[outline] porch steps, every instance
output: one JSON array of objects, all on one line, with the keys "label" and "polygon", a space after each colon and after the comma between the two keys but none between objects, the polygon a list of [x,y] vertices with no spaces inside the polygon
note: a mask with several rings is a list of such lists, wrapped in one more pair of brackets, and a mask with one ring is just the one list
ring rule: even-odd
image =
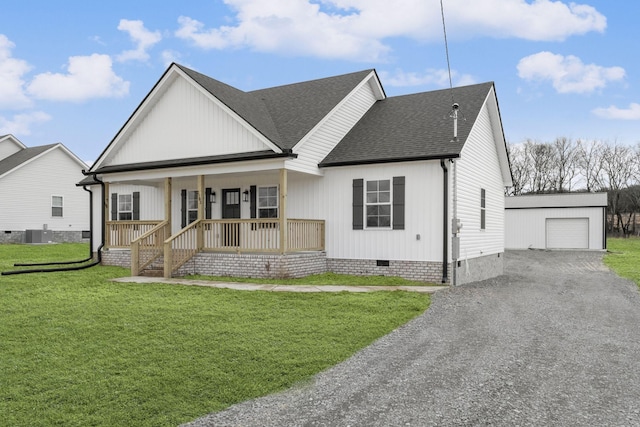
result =
[{"label": "porch steps", "polygon": [[151,277],[163,277],[164,275],[164,269],[161,267],[153,267],[155,268],[149,267],[140,272],[140,276]]},{"label": "porch steps", "polygon": [[152,264],[146,267],[141,271],[139,273],[140,276],[153,277],[164,277],[164,261],[163,257],[159,257],[159,258],[155,260]]}]

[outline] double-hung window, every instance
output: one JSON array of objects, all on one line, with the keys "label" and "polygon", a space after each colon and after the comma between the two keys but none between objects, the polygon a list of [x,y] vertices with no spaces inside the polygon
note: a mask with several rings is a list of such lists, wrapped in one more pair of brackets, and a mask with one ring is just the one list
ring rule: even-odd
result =
[{"label": "double-hung window", "polygon": [[278,218],[278,186],[262,186],[258,188],[257,200],[258,210],[258,218]]},{"label": "double-hung window", "polygon": [[52,217],[63,217],[63,197],[61,196],[52,196],[51,200],[52,212],[52,214],[51,212]]},{"label": "double-hung window", "polygon": [[118,220],[132,220],[133,216],[133,205],[132,194],[118,194]]},{"label": "double-hung window", "polygon": [[187,215],[188,223],[192,223],[197,219],[198,215],[198,190],[188,190],[187,193]]},{"label": "double-hung window", "polygon": [[391,228],[391,191],[390,180],[366,181],[366,222],[367,228]]}]

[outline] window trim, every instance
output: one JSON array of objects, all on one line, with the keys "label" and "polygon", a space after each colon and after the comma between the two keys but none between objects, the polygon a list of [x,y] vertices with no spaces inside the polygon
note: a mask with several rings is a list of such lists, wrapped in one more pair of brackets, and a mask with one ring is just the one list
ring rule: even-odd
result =
[{"label": "window trim", "polygon": [[[187,190],[186,199],[186,216],[187,224],[191,224],[193,222],[197,220],[198,212],[198,199],[199,197],[198,190]],[[195,208],[190,208],[190,202],[195,202]],[[195,216],[192,220],[190,214],[194,213]]]},{"label": "window trim", "polygon": [[[133,193],[118,193],[117,195],[118,199],[117,208],[117,220],[120,221],[129,221],[133,220]],[[121,209],[121,201],[120,199],[125,196],[128,196],[130,199],[129,203],[130,203],[131,210],[125,210]],[[122,214],[129,214],[130,218],[125,219],[121,218]]]},{"label": "window trim", "polygon": [[[256,217],[259,219],[274,219],[280,217],[280,203],[279,205],[280,194],[279,185],[263,185],[257,186],[256,193]],[[270,188],[276,188],[275,206],[261,207],[260,204],[260,189],[267,189]],[[262,210],[269,210],[274,208],[276,211],[276,217],[262,216],[261,213]],[[269,200],[273,196],[266,196]]]},{"label": "window trim", "polygon": [[[64,218],[64,196],[60,195],[51,195],[51,217],[54,218]],[[55,205],[54,201],[55,197],[60,199],[60,205],[58,206]],[[60,214],[58,215],[55,214],[55,209],[60,209]]]},{"label": "window trim", "polygon": [[[384,178],[382,179],[365,179],[363,187],[364,203],[364,228],[374,230],[393,230],[393,178]],[[388,225],[380,226],[381,225],[373,226],[369,225],[369,217],[368,210],[369,206],[387,206],[389,211],[389,221]],[[384,190],[381,192],[389,194],[388,201],[384,202],[369,202],[368,199],[369,192],[368,187],[370,182],[377,182],[377,190],[375,194],[380,195],[380,182],[388,182],[388,190]],[[382,216],[378,214],[377,216],[378,220]]]}]

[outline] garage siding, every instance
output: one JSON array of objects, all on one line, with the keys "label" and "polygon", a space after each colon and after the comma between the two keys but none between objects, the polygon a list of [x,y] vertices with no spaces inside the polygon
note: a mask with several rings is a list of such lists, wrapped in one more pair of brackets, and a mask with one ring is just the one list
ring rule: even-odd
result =
[{"label": "garage siding", "polygon": [[[547,219],[560,219],[565,218],[569,219],[584,218],[588,219],[588,249],[601,250],[605,248],[604,233],[604,207],[587,207],[583,208],[549,208],[527,209],[505,209],[505,249],[547,249]],[[551,246],[558,245],[552,241]]]}]

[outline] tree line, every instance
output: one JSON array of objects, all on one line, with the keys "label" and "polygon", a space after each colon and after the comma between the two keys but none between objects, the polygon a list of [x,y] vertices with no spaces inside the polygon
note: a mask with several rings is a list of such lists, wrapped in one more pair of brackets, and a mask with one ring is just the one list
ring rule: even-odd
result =
[{"label": "tree line", "polygon": [[608,200],[607,231],[611,234],[625,235],[640,234],[640,224],[636,225],[636,219],[640,220],[640,143],[634,146],[599,140],[575,140],[560,136],[552,142],[541,142],[529,140],[518,144],[508,144],[508,148],[513,180],[513,185],[508,191],[508,195],[540,194],[574,192],[608,192]]}]

